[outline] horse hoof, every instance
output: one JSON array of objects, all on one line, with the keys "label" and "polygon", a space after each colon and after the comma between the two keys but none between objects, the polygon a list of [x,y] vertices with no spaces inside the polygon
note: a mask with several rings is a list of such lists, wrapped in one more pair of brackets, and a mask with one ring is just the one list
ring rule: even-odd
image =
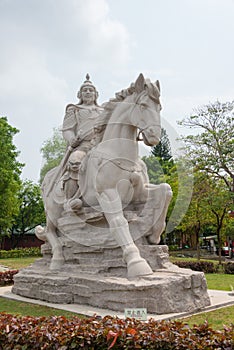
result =
[{"label": "horse hoof", "polygon": [[135,246],[130,246],[125,248],[124,255],[124,259],[127,264],[128,276],[128,278],[133,278],[146,276],[152,274],[153,272],[146,260],[141,257],[138,248]]},{"label": "horse hoof", "polygon": [[40,240],[45,241],[46,241],[46,232],[45,228],[40,225],[38,225],[37,227],[36,225],[35,232],[36,235]]},{"label": "horse hoof", "polygon": [[70,205],[72,209],[73,210],[77,210],[81,208],[83,204],[83,202],[79,199],[75,199],[70,201]]},{"label": "horse hoof", "polygon": [[56,270],[60,269],[63,265],[64,263],[64,259],[53,259],[52,261],[51,259],[50,268],[48,269],[52,270]]},{"label": "horse hoof", "polygon": [[128,278],[132,279],[134,278],[141,277],[153,274],[153,272],[149,265],[148,264],[145,259],[141,258],[139,259],[135,259],[129,262],[128,266]]}]

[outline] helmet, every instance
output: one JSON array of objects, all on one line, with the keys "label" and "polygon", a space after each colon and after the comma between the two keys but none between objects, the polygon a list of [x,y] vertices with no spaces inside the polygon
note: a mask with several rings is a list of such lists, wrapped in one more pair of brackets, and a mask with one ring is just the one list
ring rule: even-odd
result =
[{"label": "helmet", "polygon": [[96,95],[94,103],[97,105],[98,105],[97,103],[98,93],[95,86],[93,84],[90,80],[90,77],[88,73],[87,72],[86,79],[82,85],[81,85],[80,89],[77,94],[78,99],[80,100],[79,104],[82,104],[83,103],[81,93],[83,88],[88,86],[89,87],[93,87],[95,91],[95,95]]},{"label": "helmet", "polygon": [[80,97],[79,95],[82,89],[87,86],[89,87],[93,87],[97,93],[97,91],[96,88],[90,80],[90,77],[88,73],[86,75],[86,79],[82,85],[81,84],[80,90],[79,90],[77,95],[79,99]]}]

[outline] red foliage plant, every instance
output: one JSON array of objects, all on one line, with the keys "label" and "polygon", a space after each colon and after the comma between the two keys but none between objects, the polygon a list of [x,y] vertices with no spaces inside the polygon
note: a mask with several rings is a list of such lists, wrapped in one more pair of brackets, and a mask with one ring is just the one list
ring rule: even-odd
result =
[{"label": "red foliage plant", "polygon": [[0,272],[0,286],[12,285],[14,283],[13,278],[14,275],[18,273],[18,270],[6,270],[8,271]]},{"label": "red foliage plant", "polygon": [[102,319],[96,317],[84,319],[74,317],[68,319],[62,316],[56,317],[23,317],[0,313],[0,350],[31,349],[61,350],[76,349],[92,350],[97,349],[110,349],[114,350],[118,349],[133,350],[138,349],[157,350],[191,350],[218,350],[216,349],[230,350],[234,349],[234,326],[224,327],[223,331],[216,331],[209,327],[207,323],[191,328],[183,322],[173,321],[163,321],[159,322],[152,319],[146,322],[144,322],[134,319],[129,319],[123,320],[115,317],[107,316]]}]

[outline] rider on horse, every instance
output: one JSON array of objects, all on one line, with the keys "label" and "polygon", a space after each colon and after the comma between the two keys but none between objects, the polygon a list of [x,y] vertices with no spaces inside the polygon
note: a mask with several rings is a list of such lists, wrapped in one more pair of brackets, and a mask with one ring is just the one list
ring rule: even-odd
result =
[{"label": "rider on horse", "polygon": [[[102,128],[95,128],[95,124],[98,118],[103,111],[103,108],[99,106],[97,102],[98,94],[96,88],[90,80],[88,73],[86,79],[78,92],[77,96],[79,100],[78,104],[68,104],[65,111],[65,117],[64,117],[62,130],[64,139],[68,142],[68,148],[65,157],[60,166],[60,171],[58,174],[58,180],[62,181],[62,187],[65,197],[65,211],[69,207],[68,203],[71,203],[71,200],[78,198],[77,194],[78,186],[78,174],[81,161],[87,153],[95,144],[97,142],[98,134]],[[73,202],[72,207],[77,207],[76,202]],[[76,163],[80,163],[77,168]]]}]

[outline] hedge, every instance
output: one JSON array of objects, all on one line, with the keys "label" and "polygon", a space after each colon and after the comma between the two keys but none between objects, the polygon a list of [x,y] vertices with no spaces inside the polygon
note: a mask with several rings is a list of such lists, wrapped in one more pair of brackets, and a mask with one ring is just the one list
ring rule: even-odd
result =
[{"label": "hedge", "polygon": [[213,273],[217,272],[217,268],[215,264],[211,262],[203,261],[175,261],[174,264],[182,268],[189,268],[195,271],[200,271],[206,273]]},{"label": "hedge", "polygon": [[0,250],[0,259],[15,258],[19,258],[37,256],[42,256],[41,251],[42,250],[38,247],[33,247],[29,248],[17,248],[10,250]]},{"label": "hedge", "polygon": [[213,350],[221,349],[230,350],[234,348],[234,326],[225,327],[220,331],[216,331],[209,327],[207,323],[191,328],[183,322],[175,321],[163,321],[159,322],[152,319],[147,322],[130,319],[123,320],[109,316],[100,319],[96,317],[84,319],[80,319],[76,317],[69,319],[62,316],[54,317],[23,317],[0,313],[0,350],[27,350],[31,349],[56,350],[82,349],[87,350],[98,349],[102,350],[117,349],[133,350],[137,349],[158,350],[175,350],[177,349],[196,350],[200,349]]},{"label": "hedge", "polygon": [[[219,265],[212,263],[214,262],[202,261],[175,261],[174,264],[182,268],[188,268],[195,271],[200,271],[206,273],[218,273],[219,271]],[[230,274],[234,274],[234,262],[225,262],[221,264],[223,273]]]},{"label": "hedge", "polygon": [[222,265],[224,265],[224,272],[227,274],[234,274],[234,262],[228,262]]}]

